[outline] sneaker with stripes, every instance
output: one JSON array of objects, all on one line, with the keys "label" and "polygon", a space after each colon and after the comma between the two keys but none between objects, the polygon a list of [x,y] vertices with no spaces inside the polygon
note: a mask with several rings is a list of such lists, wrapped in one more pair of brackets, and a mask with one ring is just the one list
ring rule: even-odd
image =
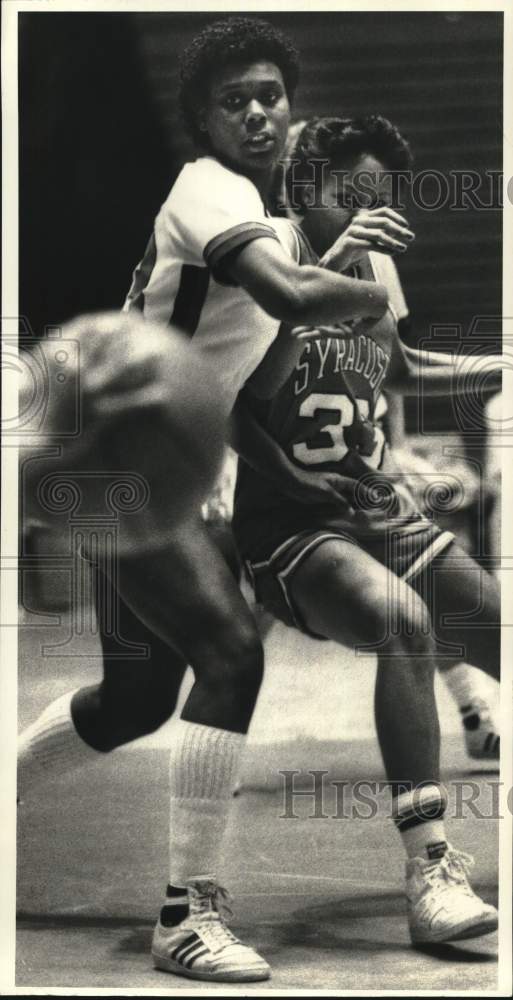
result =
[{"label": "sneaker with stripes", "polygon": [[156,968],[195,979],[225,982],[245,982],[269,979],[271,971],[269,965],[251,948],[241,943],[226,926],[226,914],[230,912],[226,904],[227,894],[210,875],[188,881],[183,899],[188,910],[188,915],[175,926],[165,926],[162,914],[155,928],[152,945],[152,957]]}]

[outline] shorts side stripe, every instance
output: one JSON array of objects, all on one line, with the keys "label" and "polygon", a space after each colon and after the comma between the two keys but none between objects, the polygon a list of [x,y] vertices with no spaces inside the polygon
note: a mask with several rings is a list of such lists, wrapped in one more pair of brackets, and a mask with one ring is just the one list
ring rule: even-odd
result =
[{"label": "shorts side stripe", "polygon": [[[287,583],[287,578],[300,564],[308,554],[326,540],[335,539],[339,540],[344,537],[339,533],[319,533],[313,538],[305,539],[305,545],[291,560],[281,571],[277,571],[276,575],[286,602],[293,620],[297,627],[304,629],[303,623],[299,621],[297,612],[289,597]],[[349,538],[345,540],[351,541]],[[314,635],[310,631],[309,634]]]},{"label": "shorts side stripe", "polygon": [[318,534],[313,538],[306,540],[306,544],[277,575],[285,580],[294,570],[302,560],[310,551],[321,543],[327,540],[334,539],[338,540],[353,541],[349,537],[345,537],[339,533],[328,533]]},{"label": "shorts side stripe", "polygon": [[[293,545],[295,541],[301,537],[299,534],[289,537],[283,542],[272,553],[269,559],[259,562],[255,562],[251,561],[251,565],[255,570],[270,566],[275,559],[278,558],[281,552],[286,550]],[[311,532],[308,532],[308,536],[311,537]]]},{"label": "shorts side stripe", "polygon": [[444,531],[433,540],[404,573],[401,578],[406,582],[410,582],[439,554],[453,541],[455,537],[453,533],[449,531]]}]

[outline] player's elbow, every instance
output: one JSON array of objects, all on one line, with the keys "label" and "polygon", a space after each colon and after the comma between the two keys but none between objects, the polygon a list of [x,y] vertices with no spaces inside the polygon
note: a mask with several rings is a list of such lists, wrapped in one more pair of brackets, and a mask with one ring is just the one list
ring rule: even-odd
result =
[{"label": "player's elbow", "polygon": [[298,269],[297,273],[290,277],[285,288],[281,288],[280,314],[279,319],[291,328],[318,322],[320,317],[321,305],[323,298],[318,278],[319,269],[315,267],[306,265]]},{"label": "player's elbow", "polygon": [[[388,307],[388,293],[385,286],[374,282],[356,280],[337,275],[337,286],[332,285],[332,275],[328,286],[325,282],[326,274],[317,267],[303,266],[297,280],[291,287],[289,301],[289,317],[285,321],[295,326],[315,324],[324,320],[327,311],[334,313],[333,319],[337,321],[367,317],[378,319],[384,315]],[[327,307],[330,301],[331,308]]]},{"label": "player's elbow", "polygon": [[274,294],[268,295],[265,307],[267,312],[274,318],[290,327],[303,324],[307,321],[306,317],[311,310],[311,298],[302,283],[296,279],[288,280],[286,285],[273,290]]},{"label": "player's elbow", "polygon": [[[358,313],[360,316],[381,319],[385,314],[388,308],[389,302],[388,292],[386,286],[378,283],[366,281],[360,281],[358,290],[362,296],[361,301],[357,302]],[[351,303],[348,296],[348,310],[351,310]]]},{"label": "player's elbow", "polygon": [[374,291],[374,305],[377,311],[376,315],[380,316],[384,315],[388,308],[389,302],[389,297],[387,288],[384,285],[376,283]]}]

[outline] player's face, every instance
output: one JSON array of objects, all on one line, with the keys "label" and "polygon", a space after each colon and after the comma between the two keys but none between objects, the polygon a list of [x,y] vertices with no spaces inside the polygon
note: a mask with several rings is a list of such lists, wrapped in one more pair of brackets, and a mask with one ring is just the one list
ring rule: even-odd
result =
[{"label": "player's face", "polygon": [[362,210],[376,208],[381,205],[392,205],[392,179],[390,173],[382,162],[370,154],[362,154],[355,160],[350,161],[343,166],[332,167],[325,170],[322,182],[322,192],[315,191],[317,207],[308,209],[308,229],[313,242],[326,248],[330,246],[347,226],[355,213]]},{"label": "player's face", "polygon": [[290,121],[290,109],[281,72],[276,65],[264,61],[242,66],[230,66],[218,73],[212,84],[208,103],[200,117],[200,125],[208,133],[213,153],[239,171],[251,177],[261,174],[271,174],[283,151]]}]

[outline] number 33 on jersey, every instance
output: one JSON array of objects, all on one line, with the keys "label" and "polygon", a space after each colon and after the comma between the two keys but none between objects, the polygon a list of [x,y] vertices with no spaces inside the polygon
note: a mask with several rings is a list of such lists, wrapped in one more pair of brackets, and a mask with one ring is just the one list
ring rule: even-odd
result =
[{"label": "number 33 on jersey", "polygon": [[339,338],[319,331],[319,336],[307,344],[295,371],[273,402],[269,416],[272,430],[292,459],[303,466],[328,466],[343,471],[344,460],[350,451],[359,453],[370,468],[379,469],[382,465],[385,443],[384,434],[379,422],[386,410],[386,403],[380,390],[386,376],[389,364],[389,354],[368,334],[352,334],[348,328],[346,336]]}]

